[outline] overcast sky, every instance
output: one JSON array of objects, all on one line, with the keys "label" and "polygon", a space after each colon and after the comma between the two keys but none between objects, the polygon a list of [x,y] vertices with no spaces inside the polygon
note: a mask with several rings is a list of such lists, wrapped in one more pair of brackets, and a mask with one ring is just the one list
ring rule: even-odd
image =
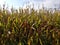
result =
[{"label": "overcast sky", "polygon": [[45,6],[43,7],[50,8],[59,7],[60,1],[60,0],[0,0],[0,4],[1,6],[5,3],[7,7],[8,5],[9,9],[12,5],[14,8],[24,7],[23,8],[27,7],[25,6],[28,5],[28,4],[32,6],[33,3],[34,5],[34,7],[37,8],[39,4],[39,6],[41,9],[43,4]]}]

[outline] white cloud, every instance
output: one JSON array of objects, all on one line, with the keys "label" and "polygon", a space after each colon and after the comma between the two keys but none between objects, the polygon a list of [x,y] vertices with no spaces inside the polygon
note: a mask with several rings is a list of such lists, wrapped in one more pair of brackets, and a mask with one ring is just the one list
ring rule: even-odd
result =
[{"label": "white cloud", "polygon": [[58,8],[60,4],[60,0],[47,0],[42,2],[44,5],[44,7],[49,8]]},{"label": "white cloud", "polygon": [[[28,3],[27,5],[29,4],[30,5],[32,6],[33,3],[35,5],[35,8],[38,8],[38,6],[40,6],[40,8],[42,8],[42,6],[44,4],[44,7],[47,7],[47,8],[54,8],[56,6],[56,7],[59,7],[59,4],[60,4],[60,0],[20,0],[20,1],[24,1],[22,3],[24,3],[24,6],[23,6],[24,8],[26,7],[26,3]],[[1,5],[5,3],[5,1],[7,1],[7,0],[0,0],[0,5]],[[10,5],[11,7],[12,3],[8,4],[8,5]],[[11,0],[10,1],[8,1],[8,3],[11,2]],[[24,2],[25,2],[25,3]],[[13,6],[14,6],[14,5]]]},{"label": "white cloud", "polygon": [[56,7],[59,3],[60,5],[60,0],[47,0],[43,2],[44,6],[48,8],[53,8]]},{"label": "white cloud", "polygon": [[0,0],[0,5],[4,4],[6,0]]},{"label": "white cloud", "polygon": [[[28,0],[28,1],[26,1],[27,2],[27,4],[24,4],[24,6],[23,7],[26,8],[27,5],[29,5],[32,8],[34,3],[34,8],[36,8],[37,9],[38,8],[38,4],[40,6],[40,8],[42,7],[42,2],[40,2],[39,0],[38,1],[37,0]],[[29,2],[28,2],[29,1]]]},{"label": "white cloud", "polygon": [[49,8],[56,8],[54,7],[58,8],[60,3],[60,0],[41,0],[43,1],[39,0],[38,1],[36,0],[31,0],[33,1],[29,0],[31,2],[29,3],[30,5],[34,4],[36,9],[37,7],[38,9],[38,5],[39,5],[41,9],[44,4],[44,7]]}]

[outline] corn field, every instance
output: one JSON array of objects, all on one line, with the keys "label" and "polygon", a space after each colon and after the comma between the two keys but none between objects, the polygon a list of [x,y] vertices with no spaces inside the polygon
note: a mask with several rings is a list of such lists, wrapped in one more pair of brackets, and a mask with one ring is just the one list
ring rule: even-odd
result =
[{"label": "corn field", "polygon": [[3,7],[3,11],[1,8],[0,11],[0,45],[60,45],[60,11],[55,10],[54,13],[50,12],[47,10],[48,11],[43,10],[39,10],[39,12],[38,12],[32,8],[29,13],[29,8],[25,9],[19,9],[19,11],[17,10],[13,10],[13,8],[11,9],[11,13],[9,13],[9,11]]}]

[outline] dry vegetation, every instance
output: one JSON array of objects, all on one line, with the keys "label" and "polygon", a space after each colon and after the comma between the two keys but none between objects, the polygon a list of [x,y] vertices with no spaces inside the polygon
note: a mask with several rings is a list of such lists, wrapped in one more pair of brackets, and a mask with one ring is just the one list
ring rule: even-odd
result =
[{"label": "dry vegetation", "polygon": [[44,11],[46,10],[39,10],[39,12],[36,11],[32,8],[30,11],[30,13],[28,8],[23,10],[24,9],[19,9],[19,13],[18,10],[16,10],[14,11],[12,7],[11,12],[10,14],[7,9],[6,10],[4,6],[3,5],[3,10],[0,9],[0,45],[60,45],[60,15],[59,11],[55,10],[55,12],[54,13],[47,11],[49,10]]}]

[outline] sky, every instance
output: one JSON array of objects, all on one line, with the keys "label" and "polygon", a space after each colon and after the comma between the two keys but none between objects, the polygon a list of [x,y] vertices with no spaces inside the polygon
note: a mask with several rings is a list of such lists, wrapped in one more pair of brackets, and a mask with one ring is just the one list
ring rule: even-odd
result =
[{"label": "sky", "polygon": [[36,8],[39,8],[37,7],[42,8],[42,5],[47,8],[56,8],[54,7],[59,8],[60,8],[59,4],[60,6],[60,0],[0,0],[0,7],[1,5],[1,8],[4,3],[7,7],[11,8],[13,6],[15,8],[19,8],[19,7],[23,8],[21,7],[26,8],[26,5],[30,5],[28,6],[33,7],[33,3],[34,4],[34,8],[38,9]]}]

